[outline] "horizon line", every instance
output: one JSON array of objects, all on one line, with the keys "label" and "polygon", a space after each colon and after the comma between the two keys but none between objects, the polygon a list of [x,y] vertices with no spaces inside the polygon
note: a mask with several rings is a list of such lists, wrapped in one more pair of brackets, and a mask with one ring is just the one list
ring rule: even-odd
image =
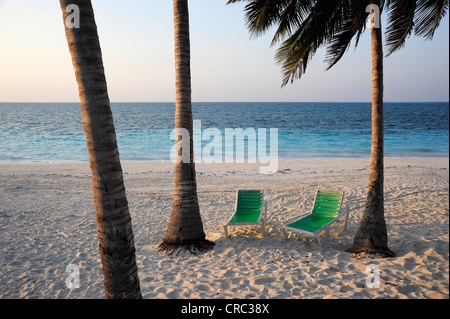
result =
[{"label": "horizon line", "polygon": [[[371,104],[373,101],[193,101],[190,103],[367,103]],[[60,103],[80,103],[80,101],[19,101],[0,101],[0,103],[55,103],[53,104]],[[450,103],[450,101],[384,101],[384,103]],[[170,103],[177,103],[174,101],[110,101],[110,103]]]}]

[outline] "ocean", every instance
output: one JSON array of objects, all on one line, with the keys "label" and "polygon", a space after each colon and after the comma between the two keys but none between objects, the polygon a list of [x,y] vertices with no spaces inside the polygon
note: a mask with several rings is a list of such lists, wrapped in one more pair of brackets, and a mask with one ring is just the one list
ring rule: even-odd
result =
[{"label": "ocean", "polygon": [[[256,132],[262,129],[278,129],[278,158],[345,157],[369,157],[371,147],[371,103],[210,103],[193,103],[193,117],[197,124],[201,124],[202,131],[197,130],[195,135],[210,129],[223,133],[227,129],[252,129]],[[86,162],[88,158],[82,121],[78,103],[0,103],[0,163],[61,162]],[[406,157],[449,156],[449,103],[385,103],[385,157]],[[170,154],[175,142],[170,138],[174,125],[175,103],[111,103],[117,135],[121,161],[165,161],[171,159]],[[211,141],[207,138],[202,140],[201,149]],[[195,149],[199,149],[198,141]]]}]

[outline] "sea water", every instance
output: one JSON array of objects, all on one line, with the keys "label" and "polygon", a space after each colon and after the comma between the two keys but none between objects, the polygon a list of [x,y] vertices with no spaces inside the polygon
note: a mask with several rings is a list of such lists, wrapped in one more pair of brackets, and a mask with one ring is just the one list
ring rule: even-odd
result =
[{"label": "sea water", "polygon": [[[274,128],[278,129],[278,158],[345,157],[369,157],[371,148],[371,103],[216,103],[193,103],[193,119],[201,124],[201,129],[216,128],[222,132],[226,129],[267,129]],[[0,103],[0,162],[6,163],[35,162],[81,162],[88,161],[88,156],[79,103]],[[384,110],[385,134],[385,155],[392,157],[408,157],[449,156],[449,103],[385,103]],[[175,103],[111,103],[121,161],[165,161],[171,159],[170,154],[175,142],[170,137],[174,127]],[[209,142],[202,140],[202,147]]]}]

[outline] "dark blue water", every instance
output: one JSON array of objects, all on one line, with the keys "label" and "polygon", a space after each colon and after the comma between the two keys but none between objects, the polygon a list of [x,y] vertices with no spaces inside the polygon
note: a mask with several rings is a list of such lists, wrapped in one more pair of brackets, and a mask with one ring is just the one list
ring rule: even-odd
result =
[{"label": "dark blue water", "polygon": [[[370,157],[371,131],[371,103],[193,103],[194,120],[200,120],[202,129],[216,128],[223,132],[227,128],[278,129],[278,153],[280,158],[311,157]],[[88,161],[82,122],[78,103],[0,103],[0,162],[37,161]],[[449,103],[385,103],[385,155],[395,157],[449,156]],[[169,137],[174,125],[175,103],[111,103],[118,139],[121,160],[170,160],[170,151],[174,143]],[[204,145],[209,141],[202,141]]]}]

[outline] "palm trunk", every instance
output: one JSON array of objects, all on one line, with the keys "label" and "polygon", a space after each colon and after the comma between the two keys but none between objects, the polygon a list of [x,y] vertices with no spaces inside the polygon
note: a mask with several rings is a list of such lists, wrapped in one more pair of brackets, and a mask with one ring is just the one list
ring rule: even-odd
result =
[{"label": "palm trunk", "polygon": [[[190,138],[189,144],[190,154],[190,158],[188,163],[181,161],[177,161],[175,165],[175,179],[174,198],[171,216],[168,225],[166,235],[160,247],[163,250],[169,250],[177,246],[182,246],[186,247],[194,245],[204,245],[209,246],[210,242],[206,241],[198,203],[195,166],[194,160],[193,135],[193,127],[191,93],[190,50],[189,23],[188,0],[173,0],[175,40],[176,105],[175,126],[177,133],[178,142],[181,137],[178,133],[180,129],[188,130]],[[179,160],[182,154],[178,154]]]},{"label": "palm trunk", "polygon": [[92,174],[93,194],[100,252],[104,276],[105,298],[141,298],[140,287],[136,262],[133,232],[117,145],[116,136],[110,105],[103,65],[100,45],[91,0],[60,0],[64,22],[69,14],[66,9],[69,4],[76,4],[80,10],[80,28],[70,28],[66,25],[65,30],[79,91],[81,110],[90,161],[90,166]]},{"label": "palm trunk", "polygon": [[[372,141],[370,167],[368,191],[362,220],[355,236],[353,246],[348,250],[353,253],[359,253],[380,254],[384,256],[394,256],[393,252],[389,250],[387,231],[384,214],[384,130],[383,107],[383,54],[382,31],[381,26],[378,28],[372,27],[371,32],[372,60]],[[373,1],[375,4],[380,5],[380,1]]]}]

